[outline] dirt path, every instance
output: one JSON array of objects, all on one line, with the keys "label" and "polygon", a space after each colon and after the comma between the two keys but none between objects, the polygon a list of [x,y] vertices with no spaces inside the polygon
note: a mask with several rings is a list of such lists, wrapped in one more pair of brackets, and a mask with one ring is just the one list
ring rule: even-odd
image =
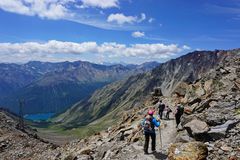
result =
[{"label": "dirt path", "polygon": [[161,150],[160,135],[159,130],[156,130],[156,151],[155,153],[151,153],[151,142],[150,140],[149,149],[149,154],[147,155],[144,154],[143,149],[143,144],[144,142],[141,144],[136,143],[136,144],[130,146],[128,147],[130,148],[125,150],[130,150],[133,152],[127,155],[129,156],[125,158],[127,158],[127,159],[146,160],[163,160],[167,159],[167,150],[170,144],[174,142],[176,138],[177,133],[177,129],[175,128],[176,124],[175,125],[175,120],[173,117],[173,115],[170,115],[170,120],[162,120],[161,135],[162,144],[162,148]]},{"label": "dirt path", "polygon": [[[166,151],[171,143],[175,141],[177,134],[177,130],[175,126],[176,126],[175,121],[172,117],[170,120],[164,120],[162,121],[161,134],[162,145],[163,149],[161,150]],[[160,145],[160,137],[159,132],[158,130],[157,137],[157,144],[159,144],[159,148],[161,148]]]}]

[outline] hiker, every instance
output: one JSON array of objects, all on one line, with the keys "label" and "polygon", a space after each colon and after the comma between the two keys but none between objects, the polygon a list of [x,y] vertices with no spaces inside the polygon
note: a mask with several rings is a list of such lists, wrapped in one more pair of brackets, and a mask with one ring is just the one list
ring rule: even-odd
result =
[{"label": "hiker", "polygon": [[165,104],[161,101],[163,100],[159,100],[158,106],[159,112],[159,116],[161,120],[162,118],[165,107]]},{"label": "hiker", "polygon": [[148,154],[148,150],[149,142],[150,136],[151,138],[152,143],[151,147],[153,153],[154,152],[156,151],[156,138],[155,127],[159,127],[160,125],[160,120],[153,117],[154,111],[155,110],[149,110],[147,115],[144,119],[142,123],[142,124],[144,131],[145,138],[144,151],[145,154]]},{"label": "hiker", "polygon": [[178,104],[176,108],[175,114],[176,124],[176,128],[178,128],[178,126],[180,123],[181,116],[183,115],[184,111],[184,106],[180,104]]},{"label": "hiker", "polygon": [[165,108],[166,112],[166,119],[170,120],[169,119],[169,115],[171,111],[172,113],[172,111],[169,106],[166,106],[166,110]]}]

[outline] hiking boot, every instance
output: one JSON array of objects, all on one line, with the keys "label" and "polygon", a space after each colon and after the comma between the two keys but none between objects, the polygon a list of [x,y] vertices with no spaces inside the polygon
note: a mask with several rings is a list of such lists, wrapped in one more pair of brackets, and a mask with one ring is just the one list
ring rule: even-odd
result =
[{"label": "hiking boot", "polygon": [[145,156],[146,155],[149,154],[148,151],[144,151]]}]

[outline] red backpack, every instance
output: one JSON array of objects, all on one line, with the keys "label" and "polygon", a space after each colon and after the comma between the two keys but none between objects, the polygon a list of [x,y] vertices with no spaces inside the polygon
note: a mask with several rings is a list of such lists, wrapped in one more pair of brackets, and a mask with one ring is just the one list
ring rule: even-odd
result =
[{"label": "red backpack", "polygon": [[153,131],[154,127],[154,125],[152,121],[153,117],[149,115],[147,115],[144,120],[143,125],[144,131]]}]

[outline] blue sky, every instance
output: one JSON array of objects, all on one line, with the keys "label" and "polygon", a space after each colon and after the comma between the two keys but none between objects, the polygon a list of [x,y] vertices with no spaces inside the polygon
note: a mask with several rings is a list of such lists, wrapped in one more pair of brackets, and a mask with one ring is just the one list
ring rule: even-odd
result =
[{"label": "blue sky", "polygon": [[51,61],[66,61],[85,60],[97,63],[108,62],[115,63],[119,62],[132,63],[142,63],[148,61],[156,61],[163,62],[187,53],[194,50],[206,50],[239,48],[240,36],[240,0],[219,0],[215,1],[209,0],[197,0],[199,1],[187,0],[182,1],[176,0],[0,0],[0,62],[15,62],[20,63],[32,60]]}]

